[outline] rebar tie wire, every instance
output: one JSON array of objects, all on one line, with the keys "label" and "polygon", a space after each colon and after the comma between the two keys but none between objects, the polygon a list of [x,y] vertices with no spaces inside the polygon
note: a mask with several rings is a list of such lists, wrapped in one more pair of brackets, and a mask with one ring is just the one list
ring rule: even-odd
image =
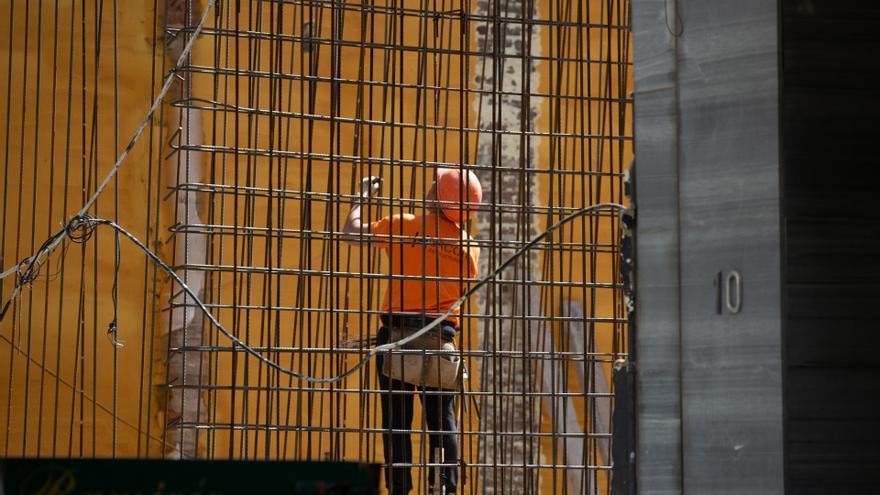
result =
[{"label": "rebar tie wire", "polygon": [[[606,210],[615,211],[621,214],[629,211],[624,205],[616,203],[599,203],[576,211],[560,219],[528,242],[486,276],[473,285],[444,313],[414,333],[402,339],[371,348],[357,363],[342,373],[331,377],[323,378],[310,376],[285,367],[266,357],[230,332],[221,324],[189,286],[181,279],[173,269],[136,237],[114,221],[80,214],[73,218],[66,227],[48,239],[40,250],[28,259],[43,260],[66,236],[75,242],[87,242],[97,226],[108,226],[129,240],[159,267],[169,275],[195,303],[222,335],[251,355],[274,370],[310,383],[333,383],[341,381],[361,368],[375,355],[395,350],[434,329],[463,304],[473,294],[550,234],[568,222],[592,212]],[[22,287],[32,282],[39,270],[39,264],[31,263],[17,281],[15,289],[0,313],[1,322],[12,302],[20,293]]]}]

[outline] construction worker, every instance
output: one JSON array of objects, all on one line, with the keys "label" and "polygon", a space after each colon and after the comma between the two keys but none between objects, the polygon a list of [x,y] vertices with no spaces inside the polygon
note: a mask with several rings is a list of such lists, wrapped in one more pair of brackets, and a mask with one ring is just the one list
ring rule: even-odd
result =
[{"label": "construction worker", "polygon": [[[378,344],[388,343],[390,334],[399,338],[401,328],[417,331],[448,311],[467,288],[468,280],[477,277],[479,251],[464,227],[482,196],[481,186],[475,174],[454,169],[438,169],[436,180],[425,194],[425,211],[422,215],[402,214],[392,215],[371,223],[361,222],[361,204],[353,206],[343,229],[345,241],[358,245],[363,240],[381,248],[388,255],[391,278],[384,296],[382,324],[376,339]],[[403,377],[397,379],[386,376],[389,366],[382,366],[390,356],[379,354],[377,366],[380,387],[386,392],[381,395],[383,442],[386,463],[385,484],[392,495],[408,494],[413,486],[411,473],[412,449],[410,433],[391,433],[412,429],[413,411],[413,395],[418,394],[421,399],[427,430],[438,433],[429,434],[429,463],[441,463],[436,454],[442,455],[443,466],[437,478],[433,468],[429,469],[427,483],[434,493],[455,494],[458,486],[458,446],[456,436],[455,394],[448,390],[412,384],[421,382]],[[456,308],[439,327],[437,338],[447,342],[445,349],[454,347],[450,344],[459,330],[459,312]],[[362,178],[361,203],[379,192],[382,181],[376,177]],[[391,467],[392,463],[404,466]]]}]

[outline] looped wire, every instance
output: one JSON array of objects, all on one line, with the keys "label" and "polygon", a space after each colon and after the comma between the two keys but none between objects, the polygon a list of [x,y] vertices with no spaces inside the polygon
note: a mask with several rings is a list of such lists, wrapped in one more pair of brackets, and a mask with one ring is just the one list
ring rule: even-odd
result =
[{"label": "looped wire", "polygon": [[72,218],[65,228],[66,236],[73,242],[79,243],[81,244],[87,242],[92,236],[96,226],[95,218],[87,214],[81,214]]},{"label": "looped wire", "polygon": [[118,332],[119,328],[116,320],[112,320],[108,325],[107,332],[107,337],[115,348],[122,348],[126,345],[124,341],[119,340],[118,336]]}]

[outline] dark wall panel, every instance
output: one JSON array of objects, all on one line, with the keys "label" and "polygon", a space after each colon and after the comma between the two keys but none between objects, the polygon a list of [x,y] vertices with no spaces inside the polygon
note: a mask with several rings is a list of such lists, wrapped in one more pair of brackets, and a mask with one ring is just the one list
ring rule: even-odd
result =
[{"label": "dark wall panel", "polygon": [[878,167],[878,119],[880,108],[880,2],[864,0],[782,0],[782,63],[781,118],[785,200],[784,215],[786,252],[785,263],[785,385],[787,493],[800,494],[877,493],[880,477],[880,281],[880,188],[873,174]]}]

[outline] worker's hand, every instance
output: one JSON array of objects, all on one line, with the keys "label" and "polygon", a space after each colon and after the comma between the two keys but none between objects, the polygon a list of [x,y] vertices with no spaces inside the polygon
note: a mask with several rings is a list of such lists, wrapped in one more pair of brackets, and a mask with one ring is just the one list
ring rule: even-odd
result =
[{"label": "worker's hand", "polygon": [[381,188],[382,180],[379,176],[371,176],[362,178],[361,185],[361,190],[360,195],[362,199],[366,199],[374,196],[378,194]]}]

